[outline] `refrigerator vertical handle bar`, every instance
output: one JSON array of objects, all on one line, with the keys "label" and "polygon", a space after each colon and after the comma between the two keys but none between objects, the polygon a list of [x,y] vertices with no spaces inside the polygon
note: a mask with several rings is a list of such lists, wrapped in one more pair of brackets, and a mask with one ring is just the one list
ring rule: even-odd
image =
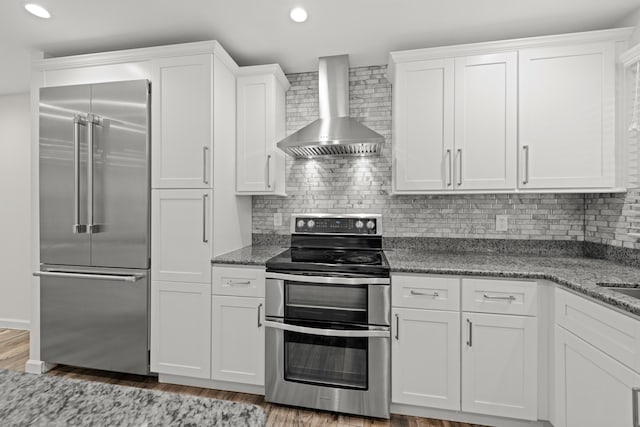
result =
[{"label": "refrigerator vertical handle bar", "polygon": [[202,240],[204,243],[208,243],[207,228],[207,204],[208,194],[204,194],[202,197],[203,207],[203,222],[202,227],[203,231]]},{"label": "refrigerator vertical handle bar", "polygon": [[93,143],[93,121],[94,119],[92,114],[87,114],[87,143],[88,151],[87,174],[87,233],[92,235],[93,229],[93,162],[94,158]]},{"label": "refrigerator vertical handle bar", "polygon": [[73,128],[74,172],[74,215],[73,234],[81,234],[86,232],[86,226],[80,223],[80,149],[79,144],[80,132],[80,128],[83,118],[78,114],[73,115]]},{"label": "refrigerator vertical handle bar", "polygon": [[633,427],[640,427],[639,417],[638,412],[638,393],[640,393],[640,387],[635,387],[633,388],[632,389],[632,406],[633,412],[632,416],[633,422]]}]

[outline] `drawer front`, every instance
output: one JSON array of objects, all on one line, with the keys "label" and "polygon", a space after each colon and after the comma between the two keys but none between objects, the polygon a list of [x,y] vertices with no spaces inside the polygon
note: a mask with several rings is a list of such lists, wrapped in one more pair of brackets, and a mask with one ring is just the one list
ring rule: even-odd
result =
[{"label": "drawer front", "polygon": [[468,278],[462,278],[462,311],[489,313],[534,316],[537,314],[537,283],[534,281],[526,281]]},{"label": "drawer front", "polygon": [[392,306],[397,307],[428,309],[458,311],[460,307],[460,279],[456,277],[422,275],[418,274],[405,274],[397,275],[393,274],[391,279],[392,295]]},{"label": "drawer front", "polygon": [[556,287],[555,300],[555,315],[556,323],[578,336],[593,346],[636,371],[640,373],[640,320],[625,315],[607,307]]},{"label": "drawer front", "polygon": [[212,293],[216,295],[242,296],[257,297],[263,298],[265,294],[265,268],[261,266],[245,266],[239,267],[214,265],[212,276],[213,280],[212,287]]}]

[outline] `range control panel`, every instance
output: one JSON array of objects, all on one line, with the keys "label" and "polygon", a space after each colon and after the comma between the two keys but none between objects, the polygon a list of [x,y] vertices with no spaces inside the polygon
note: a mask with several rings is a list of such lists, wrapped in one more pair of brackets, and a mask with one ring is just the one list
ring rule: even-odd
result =
[{"label": "range control panel", "polygon": [[376,235],[380,234],[379,225],[380,221],[380,217],[376,215],[364,216],[302,216],[292,215],[292,232],[297,233],[326,234],[348,234],[371,235]]}]

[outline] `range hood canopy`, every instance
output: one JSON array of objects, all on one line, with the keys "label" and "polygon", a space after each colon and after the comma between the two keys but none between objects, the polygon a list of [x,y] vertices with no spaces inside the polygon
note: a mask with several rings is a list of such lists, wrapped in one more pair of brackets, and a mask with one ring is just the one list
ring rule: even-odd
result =
[{"label": "range hood canopy", "polygon": [[362,156],[379,155],[385,137],[349,117],[349,64],[348,55],[339,55],[319,58],[319,106],[320,118],[311,123],[276,144],[279,148],[294,157],[303,158],[311,158],[325,156]]}]

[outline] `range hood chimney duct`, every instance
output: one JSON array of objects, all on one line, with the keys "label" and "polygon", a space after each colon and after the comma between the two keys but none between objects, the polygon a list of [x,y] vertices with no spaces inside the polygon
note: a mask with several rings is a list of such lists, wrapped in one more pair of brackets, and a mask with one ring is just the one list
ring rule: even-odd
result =
[{"label": "range hood chimney duct", "polygon": [[299,158],[313,158],[325,156],[362,156],[379,155],[384,138],[379,134],[349,117],[349,62],[348,55],[339,55],[319,58],[319,108],[320,118],[311,123],[276,144],[279,148],[294,157]]}]

